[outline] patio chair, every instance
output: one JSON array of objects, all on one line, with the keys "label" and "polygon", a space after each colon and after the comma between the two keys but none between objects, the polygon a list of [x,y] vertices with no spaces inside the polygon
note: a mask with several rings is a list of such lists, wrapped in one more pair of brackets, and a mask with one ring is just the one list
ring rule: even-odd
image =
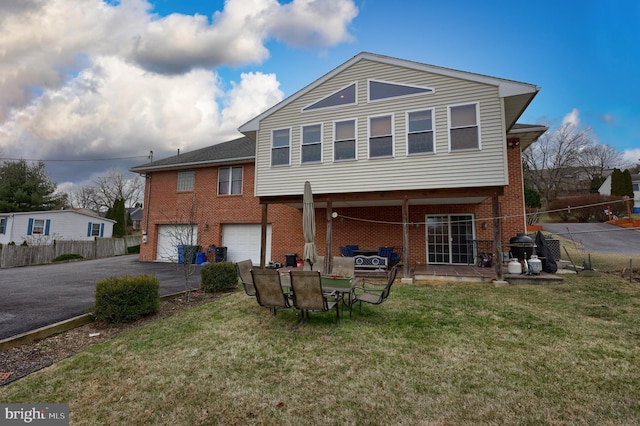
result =
[{"label": "patio chair", "polygon": [[386,259],[390,260],[393,250],[393,247],[391,246],[380,246],[378,249],[378,256],[388,258]]},{"label": "patio chair", "polygon": [[252,297],[256,295],[256,293],[251,272],[253,265],[251,260],[247,259],[236,263],[236,267],[238,275],[242,283],[244,290],[247,295]]},{"label": "patio chair", "polygon": [[344,276],[354,276],[355,272],[355,257],[350,257],[334,256],[332,260],[332,266],[331,275]]},{"label": "patio chair", "polygon": [[388,277],[388,281],[384,287],[378,284],[377,287],[371,287],[376,285],[370,282],[368,287],[367,284],[364,280],[362,284],[354,289],[354,296],[351,303],[350,312],[350,317],[353,304],[360,302],[360,312],[362,307],[362,302],[377,305],[383,303],[389,295],[391,287],[393,284],[396,278],[398,270],[402,264],[396,264],[389,273]]},{"label": "patio chair", "polygon": [[312,265],[310,265],[307,258],[304,262],[303,268],[303,271],[318,271],[323,272],[324,268],[324,256],[317,256],[316,262]]},{"label": "patio chair", "polygon": [[274,269],[269,269],[261,270],[251,269],[251,273],[256,293],[256,299],[259,305],[269,308],[273,315],[276,315],[278,309],[285,309],[292,307],[290,295],[284,292],[282,288],[279,271]]},{"label": "patio chair", "polygon": [[352,250],[345,246],[346,247],[339,247],[341,255],[345,257],[352,257],[353,255]]},{"label": "patio chair", "polygon": [[321,276],[320,271],[289,271],[293,296],[293,305],[302,311],[302,321],[309,318],[309,311],[319,311],[323,312],[328,311],[335,307],[336,311],[336,321],[340,322],[339,303],[336,292],[325,294],[322,289]]}]

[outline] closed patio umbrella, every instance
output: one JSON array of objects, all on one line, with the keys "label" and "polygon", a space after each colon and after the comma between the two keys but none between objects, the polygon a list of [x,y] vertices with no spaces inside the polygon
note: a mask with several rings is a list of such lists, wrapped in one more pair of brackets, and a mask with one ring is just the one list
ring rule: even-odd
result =
[{"label": "closed patio umbrella", "polygon": [[304,252],[304,260],[308,261],[313,271],[313,266],[317,261],[317,252],[315,242],[315,215],[313,197],[310,182],[306,181],[304,186],[303,199],[303,232],[305,241]]}]

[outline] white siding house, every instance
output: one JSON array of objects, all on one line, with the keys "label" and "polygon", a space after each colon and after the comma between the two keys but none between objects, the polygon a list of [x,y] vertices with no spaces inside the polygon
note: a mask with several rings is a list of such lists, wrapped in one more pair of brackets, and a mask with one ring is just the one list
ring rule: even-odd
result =
[{"label": "white siding house", "polygon": [[[639,214],[640,210],[640,174],[632,175],[632,183],[634,194],[634,211]],[[611,195],[611,175],[609,175],[598,190],[599,193],[603,195]]]},{"label": "white siding house", "polygon": [[25,241],[30,245],[39,244],[49,244],[56,240],[91,241],[98,237],[111,238],[113,231],[113,227],[116,222],[110,219],[103,218],[83,211],[67,210],[55,210],[51,211],[44,211],[0,213],[0,244],[6,244],[10,243],[21,244]]}]

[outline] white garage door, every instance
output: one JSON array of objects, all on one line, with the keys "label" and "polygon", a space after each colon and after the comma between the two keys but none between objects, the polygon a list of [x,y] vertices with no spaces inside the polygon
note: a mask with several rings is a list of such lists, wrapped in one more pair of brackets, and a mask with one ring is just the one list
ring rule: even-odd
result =
[{"label": "white garage door", "polygon": [[178,254],[177,245],[197,245],[197,225],[159,225],[158,229],[157,252],[156,261],[172,262],[177,263],[178,261]]},{"label": "white garage door", "polygon": [[[251,259],[254,265],[260,265],[261,233],[261,224],[228,224],[223,226],[223,246],[227,246],[227,260],[235,262],[247,259]],[[267,226],[267,236],[266,259],[268,263],[271,259],[271,225]]]}]

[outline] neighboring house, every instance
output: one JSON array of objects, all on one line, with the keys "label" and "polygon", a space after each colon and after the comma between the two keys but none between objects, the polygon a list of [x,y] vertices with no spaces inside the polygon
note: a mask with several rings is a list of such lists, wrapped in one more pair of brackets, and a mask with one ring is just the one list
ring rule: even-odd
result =
[{"label": "neighboring house", "polygon": [[[130,170],[145,175],[145,200],[141,225],[142,238],[140,261],[174,261],[178,259],[178,245],[197,245],[208,254],[209,260],[215,260],[215,252],[211,246],[226,247],[226,259],[236,261],[249,258],[259,265],[262,234],[262,208],[254,194],[254,168],[255,142],[249,138],[243,137],[238,139],[134,167]],[[303,217],[298,209],[278,205],[273,211],[273,217],[265,231],[266,249],[265,258],[282,262],[284,257],[283,247],[302,253],[294,244],[290,230],[299,226]],[[298,243],[304,245],[301,236]],[[271,247],[279,248],[272,252]]]},{"label": "neighboring house", "polygon": [[[634,174],[636,175],[631,175],[632,183],[634,194],[634,210],[640,209],[640,174]],[[605,180],[598,190],[599,193],[603,195],[611,195],[611,174]]]},{"label": "neighboring house", "polygon": [[132,227],[134,231],[137,231],[141,229],[141,224],[143,212],[142,208],[138,207],[133,207],[131,208],[127,208],[127,212],[128,212],[132,223]]},{"label": "neighboring house", "polygon": [[[247,137],[132,168],[146,175],[145,204],[142,223],[143,237],[140,260],[159,260],[175,249],[175,231],[188,229],[198,234],[194,240],[204,248],[211,244],[227,246],[230,261],[250,257],[256,265],[272,261],[283,263],[289,253],[303,254],[304,241],[302,230],[302,196],[305,180],[311,182],[316,210],[316,244],[320,255],[339,256],[339,247],[354,243],[365,249],[392,245],[402,250],[406,268],[417,263],[472,264],[478,251],[491,251],[495,244],[504,250],[511,236],[526,230],[522,174],[521,152],[547,130],[546,126],[515,124],[540,89],[534,85],[428,65],[367,53],[361,53],[239,128]],[[198,214],[185,215],[193,204]]]},{"label": "neighboring house", "polygon": [[51,211],[43,211],[0,213],[0,244],[7,244],[12,242],[19,245],[25,241],[29,244],[49,244],[56,240],[90,241],[98,237],[111,238],[115,221],[81,211],[71,210],[53,210]]}]

